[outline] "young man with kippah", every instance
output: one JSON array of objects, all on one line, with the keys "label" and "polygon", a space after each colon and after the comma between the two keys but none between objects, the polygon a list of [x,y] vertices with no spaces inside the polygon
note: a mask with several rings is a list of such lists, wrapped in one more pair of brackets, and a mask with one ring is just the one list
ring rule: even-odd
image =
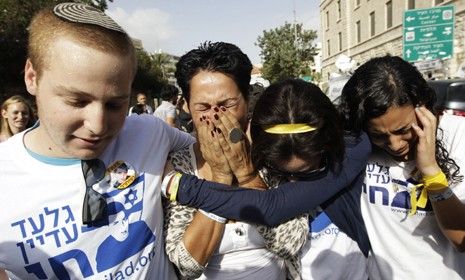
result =
[{"label": "young man with kippah", "polygon": [[[0,213],[0,279],[113,279],[176,279],[172,267],[165,254],[162,235],[163,223],[160,193],[164,166],[169,152],[188,146],[194,141],[192,137],[147,114],[126,116],[132,83],[137,68],[134,50],[129,36],[110,18],[100,11],[84,4],[62,3],[53,8],[40,11],[34,18],[29,28],[29,56],[25,66],[25,83],[28,91],[36,97],[39,119],[38,124],[0,144],[0,192],[3,198],[3,209]],[[316,207],[352,181],[365,166],[365,161],[369,153],[367,137],[346,151],[347,168],[339,175],[330,173],[320,181],[304,182],[305,188],[297,183],[286,187],[264,192],[213,185],[189,176],[181,178],[178,197],[184,203],[230,218],[250,220],[257,222],[275,224]]]},{"label": "young man with kippah", "polygon": [[25,81],[27,89],[36,98],[40,123],[34,127],[11,138],[0,146],[0,191],[4,200],[0,214],[0,278],[6,278],[5,269],[11,279],[127,279],[174,279],[175,275],[165,255],[162,234],[163,223],[160,193],[161,176],[169,152],[189,145],[194,140],[189,135],[170,127],[160,120],[150,115],[131,116],[126,118],[132,83],[137,67],[135,52],[129,37],[119,26],[103,13],[87,5],[72,3],[66,3],[38,12],[29,27],[29,56],[25,66]]}]

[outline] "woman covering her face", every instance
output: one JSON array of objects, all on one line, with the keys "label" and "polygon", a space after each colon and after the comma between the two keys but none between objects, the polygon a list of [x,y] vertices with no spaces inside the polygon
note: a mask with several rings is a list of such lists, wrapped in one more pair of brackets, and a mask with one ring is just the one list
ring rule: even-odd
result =
[{"label": "woman covering her face", "polygon": [[[176,170],[202,178],[230,185],[240,185],[244,187],[266,188],[250,160],[245,132],[247,128],[247,99],[252,65],[246,55],[234,45],[222,42],[216,43],[208,42],[182,56],[177,65],[176,76],[192,116],[197,143],[185,150],[171,154],[171,162]],[[279,226],[273,228],[236,221],[230,221],[210,213],[171,202],[165,209],[166,251],[170,259],[175,265],[182,279],[270,279],[286,279],[285,259],[289,271],[295,271],[294,265],[299,266],[295,259],[291,263],[291,257],[295,255],[305,240],[308,226],[305,217],[293,219]],[[236,161],[241,167],[230,165],[223,155],[222,144],[218,142],[218,136],[227,132],[225,126],[220,127],[212,125],[221,118],[227,118],[227,127],[236,128],[236,143],[223,143],[226,150],[228,144],[235,144],[234,148],[243,161]]]}]

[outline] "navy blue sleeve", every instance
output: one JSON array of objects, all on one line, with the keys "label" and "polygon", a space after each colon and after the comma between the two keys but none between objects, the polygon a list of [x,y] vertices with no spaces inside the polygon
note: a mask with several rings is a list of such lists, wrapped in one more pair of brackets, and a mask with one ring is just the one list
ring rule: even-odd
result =
[{"label": "navy blue sleeve", "polygon": [[349,185],[366,166],[366,162],[371,151],[371,145],[366,133],[357,138],[347,138],[345,155],[341,170],[336,173],[330,172],[323,178],[312,181],[287,183],[275,189],[264,191],[233,187],[200,179],[192,175],[185,174],[181,177],[177,197],[179,203],[204,210],[231,219],[272,226],[277,225],[298,215],[305,213],[326,201],[345,187]]},{"label": "navy blue sleeve", "polygon": [[346,188],[321,205],[324,211],[330,219],[340,230],[348,235],[352,239],[357,242],[360,249],[367,258],[371,246],[364,221],[362,217],[361,209],[360,205],[362,188],[365,173],[363,170],[352,183],[350,186]]}]

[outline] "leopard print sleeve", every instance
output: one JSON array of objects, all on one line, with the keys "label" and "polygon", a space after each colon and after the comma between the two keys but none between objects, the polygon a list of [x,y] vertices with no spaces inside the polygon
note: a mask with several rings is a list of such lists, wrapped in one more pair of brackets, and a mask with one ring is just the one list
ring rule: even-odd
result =
[{"label": "leopard print sleeve", "polygon": [[165,248],[169,259],[176,267],[181,279],[194,279],[199,277],[204,271],[205,267],[199,264],[191,255],[184,245],[183,238],[186,229],[193,219],[196,209],[180,205],[174,202],[170,203],[166,203],[164,208],[165,222],[164,230],[165,242]]},{"label": "leopard print sleeve", "polygon": [[[194,208],[180,205],[175,202],[170,202],[164,201],[164,225],[165,247],[169,260],[174,264],[181,279],[194,279],[199,277],[203,272],[205,267],[199,264],[191,255],[185,247],[183,240],[184,234],[188,226],[192,221],[197,210]],[[189,149],[183,149],[170,155],[171,162],[176,170],[186,173],[194,174],[193,168],[190,159]]]},{"label": "leopard print sleeve", "polygon": [[[296,217],[275,227],[270,227],[258,224],[257,229],[264,239],[266,248],[277,255],[284,259],[288,273],[288,278],[293,279],[300,279],[300,260],[298,254],[300,250],[306,242],[309,229],[308,218],[308,214],[304,214]],[[267,185],[271,188],[277,188],[279,182],[276,178],[272,178],[265,172],[259,172]]]}]

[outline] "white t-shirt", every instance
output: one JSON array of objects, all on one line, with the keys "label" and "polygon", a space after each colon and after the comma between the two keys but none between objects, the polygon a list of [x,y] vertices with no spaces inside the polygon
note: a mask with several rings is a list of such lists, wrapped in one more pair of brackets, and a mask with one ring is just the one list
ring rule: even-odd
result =
[{"label": "white t-shirt", "polygon": [[[154,111],[153,110],[151,106],[146,104],[145,107],[145,112],[143,113],[149,114],[153,114]],[[128,114],[129,117],[133,112],[132,112],[134,108],[134,106],[132,107],[130,107]]]},{"label": "white t-shirt", "polygon": [[[369,261],[369,269],[370,279],[465,279],[465,254],[457,252],[439,229],[430,202],[424,208],[419,208],[414,216],[407,216],[410,208],[410,196],[408,192],[419,179],[411,175],[415,167],[415,162],[396,162],[384,155],[374,154],[369,161],[366,172],[365,184],[361,199],[362,213],[371,242],[374,258]],[[465,118],[456,116],[444,115],[439,123],[444,132],[445,147],[461,169],[461,175],[465,173]],[[461,201],[465,203],[465,181],[451,187]],[[457,217],[458,220],[465,217]]]},{"label": "white t-shirt", "polygon": [[176,106],[174,105],[170,102],[166,101],[162,101],[162,102],[156,109],[153,115],[165,121],[166,121],[168,117],[172,118],[174,121],[176,114]]},{"label": "white t-shirt", "polygon": [[107,167],[118,160],[122,160],[135,170],[135,181],[125,189],[119,190],[110,185],[110,175],[92,187],[105,196],[108,206],[109,217],[101,225],[93,227],[82,225],[82,208],[85,191],[85,183],[80,160],[47,159],[49,163],[32,156],[25,148],[23,142],[24,133],[18,134],[0,145],[0,192],[2,196],[2,210],[0,214],[0,268],[7,270],[14,279],[175,279],[172,267],[164,253],[164,240],[162,236],[163,220],[160,193],[161,178],[166,159],[169,152],[186,146],[193,142],[193,138],[149,115],[129,116],[119,135],[109,146],[101,157]]},{"label": "white t-shirt", "polygon": [[317,280],[322,279],[332,279],[337,280],[341,279],[362,280],[368,279],[366,266],[367,264],[367,259],[361,251],[357,243],[338,228],[331,220],[321,208],[317,210],[310,212],[310,217],[314,217],[310,221],[310,230],[307,241],[302,249],[300,253],[301,261],[301,274],[303,280],[308,280],[313,279]]}]

